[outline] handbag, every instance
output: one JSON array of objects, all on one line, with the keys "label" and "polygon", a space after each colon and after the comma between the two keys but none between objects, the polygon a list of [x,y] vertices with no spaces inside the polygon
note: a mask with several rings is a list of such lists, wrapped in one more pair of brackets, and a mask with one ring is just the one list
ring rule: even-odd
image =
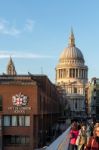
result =
[{"label": "handbag", "polygon": [[75,145],[76,144],[78,147],[80,140],[80,135],[78,135],[76,141]]}]

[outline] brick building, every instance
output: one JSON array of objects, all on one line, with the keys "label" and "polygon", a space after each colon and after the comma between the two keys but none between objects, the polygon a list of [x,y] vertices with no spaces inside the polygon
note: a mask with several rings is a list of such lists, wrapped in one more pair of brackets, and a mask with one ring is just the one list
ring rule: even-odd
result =
[{"label": "brick building", "polygon": [[0,149],[7,150],[32,150],[35,148],[41,147],[41,146],[45,145],[47,141],[49,136],[51,136],[51,128],[52,126],[56,121],[60,114],[60,109],[59,94],[57,90],[55,85],[51,83],[47,76],[41,75],[35,75],[35,76],[31,74],[25,75],[17,75],[15,69],[14,65],[11,58],[10,57],[10,62],[8,63],[7,74],[0,75]]}]

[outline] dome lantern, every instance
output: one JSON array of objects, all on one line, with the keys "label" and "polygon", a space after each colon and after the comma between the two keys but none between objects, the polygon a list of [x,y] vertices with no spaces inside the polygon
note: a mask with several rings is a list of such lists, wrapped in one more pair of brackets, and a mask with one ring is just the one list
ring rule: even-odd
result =
[{"label": "dome lantern", "polygon": [[75,39],[74,34],[72,29],[71,28],[71,33],[69,39],[69,47],[75,47]]}]

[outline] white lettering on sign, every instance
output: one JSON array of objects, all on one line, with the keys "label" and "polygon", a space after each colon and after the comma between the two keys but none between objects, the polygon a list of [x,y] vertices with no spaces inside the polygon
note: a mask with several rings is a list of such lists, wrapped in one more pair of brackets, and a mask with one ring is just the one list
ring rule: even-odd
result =
[{"label": "white lettering on sign", "polygon": [[31,110],[31,107],[16,107],[12,106],[14,107],[8,107],[8,110],[12,110],[16,113],[25,113],[26,110],[29,111]]}]

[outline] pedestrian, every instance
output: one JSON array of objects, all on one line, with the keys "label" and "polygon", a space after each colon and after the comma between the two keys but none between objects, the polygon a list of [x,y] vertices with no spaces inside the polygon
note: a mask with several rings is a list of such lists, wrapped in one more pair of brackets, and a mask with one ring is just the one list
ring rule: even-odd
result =
[{"label": "pedestrian", "polygon": [[72,125],[70,132],[70,137],[69,150],[77,150],[76,140],[79,132],[77,122],[73,122]]},{"label": "pedestrian", "polygon": [[85,150],[99,150],[99,124],[96,124],[93,130],[93,136],[90,137],[87,145],[86,146]]},{"label": "pedestrian", "polygon": [[79,131],[79,132],[78,136],[76,140],[77,150],[84,150],[84,148],[87,143],[87,132],[86,128],[87,130],[86,125],[83,125]]}]

